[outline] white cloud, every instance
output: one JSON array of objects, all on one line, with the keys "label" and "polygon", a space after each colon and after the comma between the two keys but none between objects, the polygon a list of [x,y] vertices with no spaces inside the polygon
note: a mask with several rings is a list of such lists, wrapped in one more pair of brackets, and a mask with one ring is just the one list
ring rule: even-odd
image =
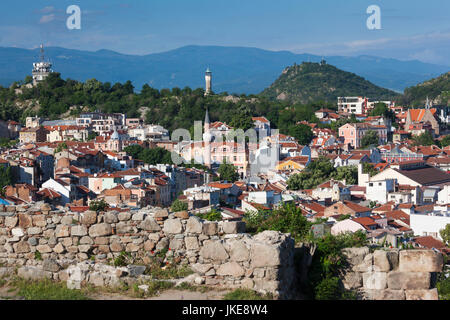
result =
[{"label": "white cloud", "polygon": [[49,23],[50,22],[54,20],[55,19],[55,15],[53,14],[49,14],[51,15],[46,15],[42,16],[39,22],[41,24]]},{"label": "white cloud", "polygon": [[47,6],[40,10],[41,13],[50,13],[56,10],[55,9],[53,6]]}]

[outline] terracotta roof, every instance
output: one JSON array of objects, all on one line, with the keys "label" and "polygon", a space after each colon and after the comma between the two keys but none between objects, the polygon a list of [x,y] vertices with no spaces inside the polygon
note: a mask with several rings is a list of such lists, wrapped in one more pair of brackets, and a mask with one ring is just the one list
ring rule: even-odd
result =
[{"label": "terracotta roof", "polygon": [[268,123],[269,121],[264,117],[252,117],[252,121],[259,121],[264,123]]},{"label": "terracotta roof", "polygon": [[234,185],[231,183],[224,183],[212,182],[207,185],[214,188],[223,189],[227,189],[232,187]]},{"label": "terracotta roof", "polygon": [[401,210],[397,210],[393,211],[389,211],[385,213],[386,217],[390,219],[392,219],[400,221],[408,225],[410,225],[410,216],[403,211]]},{"label": "terracotta roof", "polygon": [[378,224],[370,217],[360,217],[358,218],[353,218],[352,221],[354,221],[362,225],[365,229],[369,230],[371,226],[377,226]]},{"label": "terracotta roof", "polygon": [[370,208],[361,206],[353,202],[346,200],[344,200],[343,203],[348,207],[354,211],[357,212],[364,212],[371,211],[371,209]]},{"label": "terracotta roof", "polygon": [[413,241],[423,247],[430,249],[435,248],[437,249],[446,248],[445,244],[441,241],[436,239],[431,236],[423,236],[413,239]]},{"label": "terracotta roof", "polygon": [[48,188],[45,188],[41,190],[36,193],[44,197],[52,199],[59,198],[63,197],[62,196],[61,194],[53,190]]}]

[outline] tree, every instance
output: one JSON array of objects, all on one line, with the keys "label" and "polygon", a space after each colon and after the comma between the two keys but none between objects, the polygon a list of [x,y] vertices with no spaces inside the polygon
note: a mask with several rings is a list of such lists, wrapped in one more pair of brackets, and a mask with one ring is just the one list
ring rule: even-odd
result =
[{"label": "tree", "polygon": [[188,204],[179,200],[180,199],[177,199],[172,203],[171,210],[174,212],[184,211],[188,209]]},{"label": "tree", "polygon": [[430,132],[425,132],[421,134],[413,137],[415,147],[416,146],[426,146],[435,145],[435,141],[434,141],[433,137]]},{"label": "tree", "polygon": [[375,169],[374,165],[371,163],[363,162],[362,165],[363,166],[362,171],[365,174],[369,174],[370,176],[371,177],[377,174],[378,173],[377,169]]},{"label": "tree", "polygon": [[446,246],[450,246],[450,224],[447,224],[445,228],[441,230],[440,231],[441,238],[442,238],[444,243]]},{"label": "tree", "polygon": [[393,112],[388,108],[386,104],[382,103],[378,103],[376,104],[375,104],[374,108],[370,114],[372,116],[382,116],[386,118],[393,119],[395,117]]},{"label": "tree", "polygon": [[341,166],[337,168],[336,169],[336,173],[335,171],[332,175],[334,179],[341,181],[345,179],[346,184],[348,185],[352,185],[357,184],[358,180],[358,170],[356,166]]},{"label": "tree", "polygon": [[[328,180],[336,174],[338,173],[332,162],[328,158],[320,156],[317,160],[313,161],[308,165],[304,171],[298,174],[291,175],[287,182],[289,190],[298,190],[315,188],[318,185]],[[346,169],[342,169],[341,174],[345,173]]]},{"label": "tree", "polygon": [[299,124],[297,125],[293,125],[289,127],[288,134],[293,137],[297,140],[299,144],[304,145],[309,145],[313,137],[313,135],[311,127],[307,125],[303,124]]},{"label": "tree", "polygon": [[441,147],[446,147],[450,145],[450,135],[445,135],[447,136],[444,136],[440,142]]},{"label": "tree", "polygon": [[124,150],[128,155],[135,159],[141,160],[145,163],[153,165],[160,164],[172,164],[171,153],[167,150],[163,148],[158,147],[150,149],[146,148],[136,144],[137,145],[133,145],[127,146]]},{"label": "tree", "polygon": [[234,182],[238,180],[239,180],[239,174],[235,166],[231,164],[226,163],[226,161],[220,165],[218,171],[221,180],[225,180],[230,182]]},{"label": "tree", "polygon": [[2,190],[5,186],[12,185],[13,183],[13,177],[11,171],[11,167],[7,166],[9,167],[0,166],[0,189]]},{"label": "tree", "polygon": [[361,140],[361,146],[362,148],[366,148],[373,145],[378,145],[379,143],[379,137],[377,132],[372,130],[368,130]]},{"label": "tree", "polygon": [[90,210],[98,212],[103,211],[104,211],[109,208],[109,204],[103,199],[102,198],[99,202],[98,200],[90,202],[89,207]]}]

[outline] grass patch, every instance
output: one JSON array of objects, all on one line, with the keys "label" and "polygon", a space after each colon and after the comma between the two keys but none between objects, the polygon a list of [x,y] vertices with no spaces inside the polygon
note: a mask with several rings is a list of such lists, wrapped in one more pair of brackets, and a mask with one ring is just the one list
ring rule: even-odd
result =
[{"label": "grass patch", "polygon": [[6,285],[7,281],[4,279],[0,279],[0,288]]},{"label": "grass patch", "polygon": [[228,293],[224,296],[224,300],[273,300],[273,296],[270,294],[263,295],[255,291],[248,289],[237,289],[233,291]]},{"label": "grass patch", "polygon": [[175,284],[170,282],[164,281],[151,281],[149,282],[143,283],[148,286],[148,290],[146,291],[143,290],[138,287],[141,285],[137,284],[137,283],[133,285],[133,292],[135,297],[141,298],[157,296],[158,295],[162,292],[169,289],[174,288]]},{"label": "grass patch", "polygon": [[84,295],[84,293],[79,290],[71,290],[67,288],[65,284],[61,283],[57,283],[47,279],[34,281],[22,279],[15,279],[9,284],[14,288],[18,290],[17,295],[23,297],[27,300],[88,300],[88,297]]},{"label": "grass patch", "polygon": [[151,265],[146,272],[147,275],[151,275],[154,279],[159,279],[163,280],[172,279],[176,279],[183,278],[191,274],[193,274],[193,272],[189,267],[185,266],[168,265],[166,268],[161,268],[160,266],[156,265]]}]

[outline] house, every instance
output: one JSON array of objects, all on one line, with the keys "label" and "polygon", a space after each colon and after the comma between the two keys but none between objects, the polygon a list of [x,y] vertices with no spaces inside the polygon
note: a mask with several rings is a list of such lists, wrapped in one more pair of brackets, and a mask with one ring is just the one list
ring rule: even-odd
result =
[{"label": "house", "polygon": [[396,181],[392,179],[378,180],[371,179],[365,183],[366,191],[366,199],[368,200],[377,202],[381,204],[385,204],[388,200],[388,194],[395,191],[395,187]]},{"label": "house", "polygon": [[76,189],[75,185],[69,182],[62,179],[50,179],[48,180],[42,184],[41,190],[46,189],[51,189],[57,192],[61,195],[61,199],[60,200],[62,205],[65,205],[71,202],[76,199]]},{"label": "house", "polygon": [[207,186],[201,186],[199,187],[189,188],[183,191],[183,194],[187,201],[188,205],[188,210],[192,210],[209,206],[219,206],[220,202],[220,189],[215,187]]},{"label": "house", "polygon": [[288,171],[297,170],[301,171],[305,169],[306,167],[310,162],[310,157],[306,156],[301,156],[297,157],[290,157],[286,158],[282,161],[281,161],[277,164],[276,169],[278,171]]},{"label": "house", "polygon": [[362,139],[368,131],[374,131],[378,134],[379,140],[379,144],[387,143],[387,127],[383,125],[373,125],[365,123],[347,123],[339,128],[339,137],[343,139],[344,144],[350,145],[354,148],[360,148]]},{"label": "house", "polygon": [[351,195],[348,187],[341,182],[332,179],[325,182],[316,187],[312,192],[312,198],[320,200],[330,199],[333,201],[339,201],[350,200]]},{"label": "house", "polygon": [[233,183],[213,182],[208,184],[209,187],[215,188],[219,190],[219,196],[220,200],[228,204],[232,204],[232,205],[237,203],[238,197],[241,192],[240,188],[235,184]]},{"label": "house", "polygon": [[252,117],[253,124],[255,129],[257,133],[260,138],[264,137],[268,137],[271,135],[271,131],[270,122],[267,118],[263,117]]},{"label": "house", "polygon": [[441,212],[437,211],[428,212],[416,212],[409,215],[410,226],[413,231],[415,235],[426,236],[431,236],[437,239],[443,240],[440,235],[440,231],[445,228],[447,224],[450,224],[450,212],[448,211]]},{"label": "house", "polygon": [[46,188],[45,188],[38,191],[37,194],[41,200],[42,200],[46,203],[56,206],[61,204],[62,195],[58,192],[52,189]]},{"label": "house", "polygon": [[96,194],[100,194],[103,190],[110,189],[111,189],[117,186],[121,181],[121,177],[116,174],[106,173],[102,173],[98,174],[89,175],[88,180],[89,189]]},{"label": "house", "polygon": [[19,133],[19,140],[21,144],[33,143],[40,142],[45,142],[47,139],[47,131],[44,127],[40,126],[39,127],[27,128],[22,129]]},{"label": "house", "polygon": [[324,212],[324,216],[327,217],[335,215],[350,215],[353,217],[368,217],[371,213],[371,209],[366,207],[361,206],[355,203],[350,201],[345,200],[343,201],[339,201],[326,208]]},{"label": "house", "polygon": [[33,202],[38,200],[38,198],[37,193],[38,189],[32,185],[24,183],[25,184],[18,184],[6,186],[3,189],[6,197],[14,197],[22,200],[28,203]]},{"label": "house", "polygon": [[366,232],[366,228],[361,224],[351,219],[345,219],[334,224],[331,228],[331,234],[333,235],[337,235],[343,233],[353,233],[359,231]]},{"label": "house", "polygon": [[430,123],[431,127],[435,134],[435,135],[439,135],[439,124],[436,118],[437,112],[436,114],[437,109],[433,108],[428,108],[423,109],[408,109],[407,111],[405,125],[406,131],[410,132],[410,127],[415,124],[423,124]]}]

